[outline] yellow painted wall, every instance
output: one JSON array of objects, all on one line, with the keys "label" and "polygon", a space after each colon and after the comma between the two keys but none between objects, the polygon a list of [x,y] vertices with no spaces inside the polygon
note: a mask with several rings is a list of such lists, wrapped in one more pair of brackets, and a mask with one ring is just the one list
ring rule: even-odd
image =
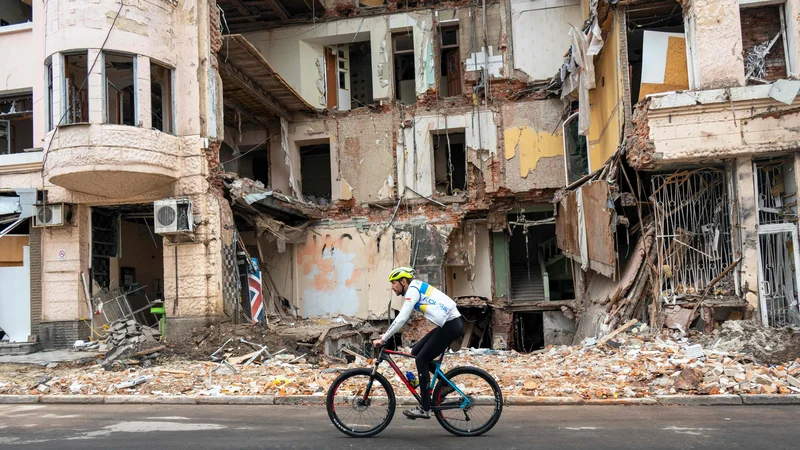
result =
[{"label": "yellow painted wall", "polygon": [[620,141],[620,126],[624,119],[622,92],[623,94],[622,78],[619,72],[619,47],[620,37],[615,17],[616,9],[603,25],[603,30],[608,30],[604,46],[599,56],[595,60],[596,88],[590,91],[590,113],[591,119],[589,135],[590,171],[594,171],[602,166],[615,151]]},{"label": "yellow painted wall", "polygon": [[557,133],[553,134],[548,131],[542,131],[538,132],[526,126],[509,128],[504,131],[505,153],[506,160],[514,159],[519,149],[520,161],[520,176],[524,178],[532,171],[536,170],[537,165],[539,160],[544,157],[551,157],[563,155],[564,151],[562,134],[559,129]]}]

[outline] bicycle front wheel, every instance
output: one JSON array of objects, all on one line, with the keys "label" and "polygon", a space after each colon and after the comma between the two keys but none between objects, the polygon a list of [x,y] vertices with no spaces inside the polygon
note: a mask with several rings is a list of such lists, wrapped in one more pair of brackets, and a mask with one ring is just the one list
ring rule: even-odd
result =
[{"label": "bicycle front wheel", "polygon": [[[394,414],[396,405],[395,397],[392,387],[386,378],[378,373],[372,379],[372,370],[365,368],[346,370],[335,380],[328,391],[326,402],[326,406],[329,417],[335,427],[345,434],[352,437],[370,437],[379,433],[388,426]],[[373,381],[367,396],[367,390],[371,380]]]},{"label": "bicycle front wheel", "polygon": [[459,367],[450,371],[445,375],[461,392],[454,390],[447,381],[440,379],[432,394],[433,406],[450,407],[451,409],[435,410],[435,417],[442,427],[451,433],[458,436],[476,436],[486,433],[496,424],[500,417],[503,406],[503,399],[501,390],[495,379],[484,370],[474,367]]}]

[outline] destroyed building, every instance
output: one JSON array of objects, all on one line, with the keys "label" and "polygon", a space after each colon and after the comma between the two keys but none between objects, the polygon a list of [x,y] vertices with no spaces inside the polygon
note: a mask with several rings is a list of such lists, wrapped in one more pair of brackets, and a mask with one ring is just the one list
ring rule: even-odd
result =
[{"label": "destroyed building", "polygon": [[[413,265],[421,278],[454,297],[467,320],[462,346],[531,350],[606,333],[633,318],[655,325],[713,328],[716,321],[754,316],[770,326],[796,322],[798,278],[796,182],[798,127],[796,65],[800,59],[800,1],[725,1],[349,0],[198,1],[146,0],[133,5],[109,1],[0,1],[0,48],[7,50],[0,76],[0,326],[16,341],[38,341],[48,347],[68,346],[125,313],[153,327],[159,319],[148,312],[155,300],[163,300],[168,340],[179,340],[212,323],[275,317],[348,317],[384,325],[400,305],[385,279],[392,266]],[[409,343],[425,332],[425,323],[415,323],[402,334]]]}]

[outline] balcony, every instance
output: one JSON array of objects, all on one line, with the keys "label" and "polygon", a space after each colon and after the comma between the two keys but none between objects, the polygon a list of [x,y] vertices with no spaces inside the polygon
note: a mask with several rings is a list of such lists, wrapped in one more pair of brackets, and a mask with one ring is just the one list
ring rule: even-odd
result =
[{"label": "balcony", "polygon": [[45,174],[53,184],[75,191],[113,199],[131,198],[176,182],[180,175],[180,142],[178,137],[153,130],[121,125],[75,124],[59,126],[45,158]]}]

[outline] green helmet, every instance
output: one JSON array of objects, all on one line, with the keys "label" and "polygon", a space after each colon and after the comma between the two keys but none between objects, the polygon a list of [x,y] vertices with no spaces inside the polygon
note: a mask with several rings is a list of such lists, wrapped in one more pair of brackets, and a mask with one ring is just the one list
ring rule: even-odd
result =
[{"label": "green helmet", "polygon": [[402,278],[413,279],[414,275],[414,269],[410,267],[398,267],[391,272],[389,276],[389,282],[396,281]]}]

